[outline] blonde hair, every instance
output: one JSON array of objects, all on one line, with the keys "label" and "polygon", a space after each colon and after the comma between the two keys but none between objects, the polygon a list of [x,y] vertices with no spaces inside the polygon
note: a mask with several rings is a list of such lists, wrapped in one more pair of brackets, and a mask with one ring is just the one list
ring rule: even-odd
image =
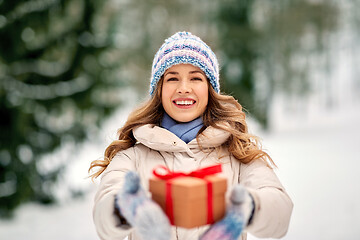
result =
[{"label": "blonde hair", "polygon": [[[248,128],[245,119],[245,114],[242,110],[242,106],[231,96],[216,93],[209,83],[209,99],[207,107],[203,115],[203,120],[204,126],[199,132],[197,136],[197,141],[200,134],[206,127],[211,126],[229,132],[231,135],[227,141],[222,145],[227,147],[229,152],[238,160],[243,163],[248,163],[256,159],[261,159],[266,162],[269,167],[271,165],[276,166],[270,156],[260,148],[261,146],[257,137],[248,133]],[[135,109],[129,116],[123,127],[118,130],[119,138],[110,144],[105,151],[103,160],[95,160],[91,162],[89,172],[95,167],[99,168],[96,172],[90,175],[92,179],[96,178],[102,174],[118,152],[134,146],[136,142],[132,132],[136,127],[147,124],[154,124],[159,125],[164,113],[164,110],[161,101],[161,93],[163,78],[161,78],[151,99],[142,104],[139,108]],[[219,124],[225,122],[229,124]]]}]

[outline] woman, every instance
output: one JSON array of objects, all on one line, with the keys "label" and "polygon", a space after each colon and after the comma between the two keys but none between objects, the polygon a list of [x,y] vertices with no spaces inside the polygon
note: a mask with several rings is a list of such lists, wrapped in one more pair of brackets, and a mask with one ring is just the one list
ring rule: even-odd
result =
[{"label": "woman", "polygon": [[[248,134],[245,116],[241,106],[233,97],[220,94],[218,61],[212,50],[199,38],[187,32],[179,32],[168,38],[158,51],[154,58],[150,86],[150,100],[131,113],[126,123],[119,131],[119,140],[114,141],[106,150],[104,160],[93,161],[90,168],[97,167],[101,168],[92,175],[96,177],[102,174],[102,179],[95,199],[94,220],[97,231],[101,239],[121,239],[128,235],[130,239],[215,239],[246,239],[246,231],[258,237],[281,237],[286,234],[293,206],[291,200],[270,166],[275,165],[269,156],[261,149],[256,137]],[[148,182],[154,168],[159,165],[164,165],[171,170],[187,172],[218,163],[222,163],[223,175],[227,177],[228,185],[227,197],[229,201],[227,213],[224,219],[212,225],[193,229],[186,229],[170,226],[166,217],[147,196]]]}]

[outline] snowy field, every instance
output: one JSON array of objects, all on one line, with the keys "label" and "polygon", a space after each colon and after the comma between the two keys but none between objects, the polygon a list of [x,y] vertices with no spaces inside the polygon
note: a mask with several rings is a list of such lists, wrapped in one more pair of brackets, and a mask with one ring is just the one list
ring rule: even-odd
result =
[{"label": "snowy field", "polygon": [[[294,208],[288,235],[282,239],[293,240],[335,240],[344,239],[351,240],[360,239],[359,221],[360,217],[360,176],[359,172],[360,166],[360,149],[359,145],[360,127],[360,107],[318,116],[317,121],[302,125],[300,120],[297,127],[284,128],[263,137],[264,145],[278,165],[277,174],[286,188],[294,203]],[[250,240],[257,239],[250,236]]]},{"label": "snowy field", "polygon": [[[259,131],[255,124],[251,124],[250,129],[254,133],[261,136],[264,148],[268,151],[278,165],[276,172],[293,200],[295,205],[288,234],[282,239],[291,240],[336,240],[341,239],[354,240],[360,238],[360,230],[357,225],[360,218],[360,173],[360,150],[359,146],[360,122],[360,112],[359,104],[356,104],[338,111],[317,111],[306,116],[293,114],[287,118],[277,119],[273,117],[273,131],[266,133]],[[93,159],[101,157],[104,148],[115,136],[116,129],[123,120],[124,112],[119,112],[107,123],[104,133],[104,142],[100,144],[92,142],[84,144],[78,160],[69,171],[67,184],[72,183],[91,190],[84,198],[70,201],[64,201],[60,204],[51,207],[29,204],[19,208],[14,219],[10,221],[0,221],[0,240],[37,240],[41,239],[62,240],[93,240],[98,239],[91,218],[92,202],[97,183],[91,183],[90,179],[85,179],[89,162]],[[249,236],[250,240],[257,238]]]}]

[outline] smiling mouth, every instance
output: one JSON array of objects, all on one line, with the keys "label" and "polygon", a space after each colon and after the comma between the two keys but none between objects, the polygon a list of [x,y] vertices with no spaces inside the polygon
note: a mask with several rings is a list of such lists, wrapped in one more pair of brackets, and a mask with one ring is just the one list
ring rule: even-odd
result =
[{"label": "smiling mouth", "polygon": [[173,103],[177,104],[175,105],[184,106],[189,106],[195,104],[196,101],[192,100],[181,100],[177,101],[173,101]]}]

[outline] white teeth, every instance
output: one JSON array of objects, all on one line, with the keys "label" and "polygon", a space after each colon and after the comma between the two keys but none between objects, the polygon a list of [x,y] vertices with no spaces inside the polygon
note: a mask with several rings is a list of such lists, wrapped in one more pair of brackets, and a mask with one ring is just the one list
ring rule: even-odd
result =
[{"label": "white teeth", "polygon": [[181,101],[176,101],[174,102],[178,105],[191,105],[195,102],[194,101],[184,100],[186,101],[183,100]]}]

